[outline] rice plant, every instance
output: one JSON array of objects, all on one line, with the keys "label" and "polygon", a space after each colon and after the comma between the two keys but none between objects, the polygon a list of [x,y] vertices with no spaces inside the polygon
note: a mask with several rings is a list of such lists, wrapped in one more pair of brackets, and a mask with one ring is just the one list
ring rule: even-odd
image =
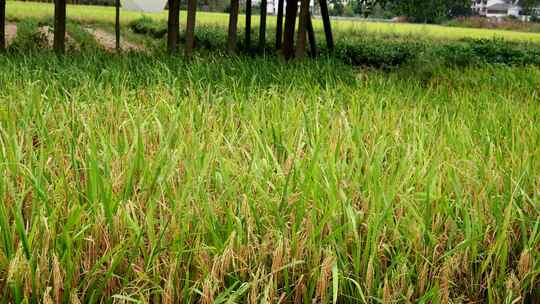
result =
[{"label": "rice plant", "polygon": [[0,56],[0,198],[0,293],[5,302],[89,303],[104,302],[198,302],[203,303],[314,302],[498,302],[533,301],[539,297],[540,160],[539,103],[540,71],[536,68],[485,67],[461,70],[443,69],[427,82],[397,72],[359,71],[329,59],[288,65],[263,59],[199,56],[189,61],[140,54],[120,55],[90,52],[60,59],[50,52]]},{"label": "rice plant", "polygon": [[[271,57],[227,56],[201,50],[191,58],[155,52],[110,53],[100,48],[84,28],[95,25],[110,27],[106,16],[91,16],[68,24],[68,31],[77,45],[65,56],[56,56],[35,29],[47,22],[44,15],[19,21],[17,37],[7,53],[0,55],[0,298],[2,303],[502,303],[536,303],[540,297],[540,69],[524,59],[530,53],[512,53],[486,41],[469,47],[490,49],[496,58],[502,53],[520,64],[436,64],[437,52],[393,69],[353,67],[336,56],[286,63]],[[386,34],[388,39],[413,40],[415,36]],[[362,48],[370,58],[377,43]],[[41,11],[11,12],[26,17]],[[380,57],[394,53],[389,47]],[[214,37],[215,30],[203,34]]]}]

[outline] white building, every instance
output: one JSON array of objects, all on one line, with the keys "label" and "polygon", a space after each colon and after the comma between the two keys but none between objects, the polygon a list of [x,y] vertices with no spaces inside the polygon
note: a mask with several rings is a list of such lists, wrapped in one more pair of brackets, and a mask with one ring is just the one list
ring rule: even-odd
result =
[{"label": "white building", "polygon": [[473,0],[473,10],[481,16],[492,18],[502,18],[510,16],[516,17],[524,20],[528,19],[528,16],[524,16],[522,7],[518,4],[518,0]]}]

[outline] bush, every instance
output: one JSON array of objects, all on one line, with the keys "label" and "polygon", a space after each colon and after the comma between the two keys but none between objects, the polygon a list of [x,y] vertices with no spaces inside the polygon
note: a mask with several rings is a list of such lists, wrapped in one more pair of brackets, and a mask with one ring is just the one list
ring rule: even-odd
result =
[{"label": "bush", "polygon": [[41,49],[47,47],[47,38],[43,34],[38,31],[39,24],[35,21],[31,20],[25,20],[17,23],[17,34],[11,46],[11,48],[22,50],[34,50]]},{"label": "bush", "polygon": [[341,41],[336,44],[335,55],[347,64],[369,66],[386,69],[399,66],[415,58],[421,49],[421,45],[415,42],[395,41],[373,38],[351,41]]},{"label": "bush", "polygon": [[148,17],[144,16],[131,22],[129,26],[133,32],[140,34],[150,35],[154,38],[160,38],[164,37],[167,32],[167,25],[156,21]]},{"label": "bush", "polygon": [[423,65],[441,65],[456,67],[464,67],[474,65],[492,64],[505,65],[535,65],[540,66],[540,45],[531,43],[524,43],[510,42],[498,39],[466,39],[458,41],[449,41],[445,42],[428,40],[418,41],[411,39],[393,39],[376,37],[367,35],[366,38],[337,41],[334,56],[336,56],[347,64],[376,67],[386,69],[398,67],[411,63],[419,62]]},{"label": "bush", "polygon": [[350,17],[354,17],[355,15],[354,9],[353,9],[352,5],[346,5],[343,10],[343,16]]}]

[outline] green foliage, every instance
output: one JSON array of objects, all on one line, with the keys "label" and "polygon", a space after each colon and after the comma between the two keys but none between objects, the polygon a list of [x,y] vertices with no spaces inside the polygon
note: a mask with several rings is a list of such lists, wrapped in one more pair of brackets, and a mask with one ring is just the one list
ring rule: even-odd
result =
[{"label": "green foliage", "polygon": [[340,40],[336,43],[335,56],[348,64],[368,66],[383,68],[392,68],[397,67],[411,60],[417,56],[423,45],[414,42],[402,41],[395,41],[375,38],[368,36],[362,39]]},{"label": "green foliage", "polygon": [[77,47],[81,49],[98,49],[99,47],[96,41],[92,35],[86,30],[85,30],[84,26],[77,22],[68,21],[66,27],[67,32],[72,39],[77,42]]},{"label": "green foliage", "polygon": [[[317,31],[320,59],[284,63],[268,56],[223,56],[226,33],[224,27],[197,24],[198,51],[192,58],[165,55],[162,46],[148,52],[120,54],[96,51],[84,30],[85,24],[68,24],[68,31],[82,50],[59,57],[35,40],[36,29],[46,22],[27,21],[20,23],[15,49],[0,57],[0,276],[0,297],[4,303],[81,303],[122,302],[163,303],[384,303],[533,302],[540,297],[540,179],[540,127],[540,45],[491,39],[436,40],[400,33],[336,30],[336,50],[332,54],[325,49],[321,31]],[[164,27],[164,21],[136,20],[142,34],[125,33],[148,43],[162,42],[150,29]]]},{"label": "green foliage", "polygon": [[536,16],[539,14],[538,9],[540,6],[540,0],[519,0],[519,5],[523,8],[523,12],[525,15]]},{"label": "green foliage", "polygon": [[45,48],[47,44],[47,40],[43,33],[38,32],[38,22],[31,20],[27,20],[17,23],[17,35],[14,40],[10,47],[14,49],[22,51],[27,50],[35,50]]},{"label": "green foliage", "polygon": [[151,36],[154,38],[163,38],[167,33],[167,25],[162,22],[159,22],[151,18],[146,16],[142,16],[141,18],[131,21],[129,25],[130,29],[134,32],[140,34],[146,34]]},{"label": "green foliage", "polygon": [[[0,57],[0,263],[0,297],[7,303],[98,303],[112,301],[159,303],[229,303],[269,302],[302,303],[307,301],[348,303],[351,299],[367,302],[532,302],[538,297],[540,257],[539,155],[540,72],[539,68],[490,66],[450,70],[441,64],[432,74],[414,68],[407,74],[354,68],[330,58],[287,64],[272,59],[197,55],[189,60],[160,54],[110,54],[103,52],[84,52],[60,58],[50,52],[12,52]],[[422,55],[418,65],[429,66],[430,58]]]},{"label": "green foliage", "polygon": [[396,14],[406,16],[411,21],[425,23],[440,23],[443,21],[459,16],[466,16],[471,14],[471,0],[388,0],[389,5]]},{"label": "green foliage", "polygon": [[[326,49],[323,33],[318,31],[318,49],[322,56],[335,58],[347,64],[357,66],[366,66],[386,69],[393,69],[411,63],[430,61],[435,57],[442,65],[456,67],[465,67],[471,65],[496,64],[513,65],[540,65],[540,45],[533,43],[522,43],[505,41],[501,39],[469,39],[442,41],[426,39],[419,39],[415,36],[385,35],[379,35],[362,31],[352,31],[336,37],[336,48],[332,53]],[[226,49],[227,33],[220,26],[198,26],[196,33],[196,47],[202,51],[214,52]],[[157,21],[147,17],[136,20],[129,25],[133,31],[161,43],[156,46],[164,49],[161,40],[167,25],[162,21]],[[21,24],[21,32],[14,46],[18,49],[31,48],[44,48],[45,40],[37,31],[37,23],[30,22]],[[80,48],[97,48],[95,41],[78,23],[68,23],[68,32],[77,42]],[[239,37],[239,50],[250,55],[261,53],[261,49],[245,49],[243,37]],[[266,56],[272,53],[272,43],[268,41]],[[180,35],[180,41],[186,41],[183,31]],[[47,25],[48,21],[39,24]],[[268,34],[273,37],[273,32]]]},{"label": "green foliage", "polygon": [[535,65],[540,66],[540,46],[533,44],[517,44],[495,39],[465,39],[460,41],[450,42],[417,41],[405,40],[393,40],[372,38],[364,39],[348,41],[341,41],[337,44],[335,56],[348,64],[369,66],[383,68],[395,68],[411,62],[424,62],[428,67],[432,65],[436,66],[438,62],[446,66],[461,67],[466,67],[470,65],[498,64],[507,65]]},{"label": "green foliage", "polygon": [[[410,62],[423,61],[422,55],[428,58],[437,57],[441,63],[448,66],[463,67],[473,64],[489,64],[522,65],[531,64],[540,66],[540,44],[510,42],[499,39],[464,39],[456,41],[437,41],[426,39],[418,39],[414,36],[406,37],[387,35],[379,35],[362,31],[351,31],[337,37],[336,48],[332,53],[328,51],[324,42],[324,37],[322,33],[318,32],[318,49],[323,55],[336,58],[347,64],[358,66],[367,66],[385,69],[390,69],[399,67]],[[196,48],[212,51],[226,50],[226,32],[220,26],[198,26],[196,33]],[[161,28],[165,26],[164,22],[159,22],[142,18],[131,24],[132,29],[136,25],[135,32],[145,34],[156,39],[152,32],[154,28]],[[243,37],[239,37],[240,50],[252,55],[256,50],[251,49],[247,50],[243,45]],[[180,37],[182,42],[186,39],[183,32]],[[272,45],[269,41],[267,49],[271,51]],[[273,36],[271,32],[269,36]]]},{"label": "green foliage", "polygon": [[345,6],[343,1],[339,0],[330,0],[328,1],[329,5],[329,14],[333,16],[341,16],[343,15]]}]

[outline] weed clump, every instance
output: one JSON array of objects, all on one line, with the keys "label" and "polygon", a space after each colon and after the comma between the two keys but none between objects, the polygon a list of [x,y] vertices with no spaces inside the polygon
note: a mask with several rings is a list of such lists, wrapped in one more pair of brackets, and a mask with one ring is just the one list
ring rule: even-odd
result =
[{"label": "weed clump", "polygon": [[167,28],[165,24],[158,22],[147,16],[144,16],[131,22],[130,22],[129,26],[132,31],[138,34],[148,35],[154,38],[159,39],[164,37],[167,32]]}]

